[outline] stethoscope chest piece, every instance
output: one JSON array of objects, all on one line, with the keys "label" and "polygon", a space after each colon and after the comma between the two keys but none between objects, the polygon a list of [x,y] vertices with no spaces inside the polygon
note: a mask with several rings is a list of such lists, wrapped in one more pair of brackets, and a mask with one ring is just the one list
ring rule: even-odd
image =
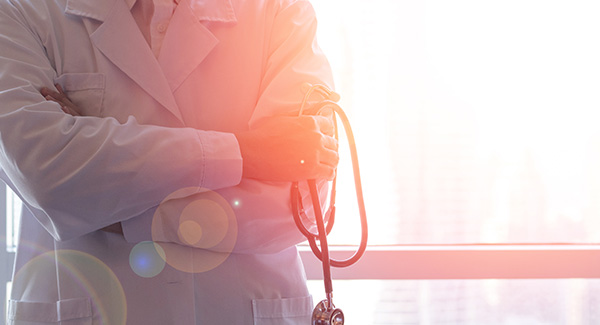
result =
[{"label": "stethoscope chest piece", "polygon": [[328,308],[328,300],[323,300],[317,305],[313,311],[312,318],[312,325],[344,325],[344,315],[341,309],[336,308],[335,309],[333,305],[332,308]]}]

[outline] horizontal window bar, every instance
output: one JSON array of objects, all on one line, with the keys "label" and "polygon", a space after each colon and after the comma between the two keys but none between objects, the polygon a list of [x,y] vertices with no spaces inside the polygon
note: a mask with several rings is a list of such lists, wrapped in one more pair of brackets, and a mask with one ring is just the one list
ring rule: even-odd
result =
[{"label": "horizontal window bar", "polygon": [[[334,279],[455,279],[540,279],[563,278],[600,278],[600,245],[543,244],[539,245],[526,244],[518,245],[485,245],[431,245],[381,246],[369,247],[359,262],[347,268],[332,268],[332,274]],[[309,279],[323,279],[321,262],[315,257],[310,249],[304,246],[299,249]],[[347,258],[353,254],[354,247],[334,247],[330,250],[332,258],[337,259]]]}]

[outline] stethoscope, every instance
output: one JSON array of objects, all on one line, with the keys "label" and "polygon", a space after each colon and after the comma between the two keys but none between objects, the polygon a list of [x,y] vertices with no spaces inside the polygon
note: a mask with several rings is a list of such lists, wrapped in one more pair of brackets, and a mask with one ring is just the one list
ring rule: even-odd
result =
[{"label": "stethoscope", "polygon": [[308,89],[305,94],[300,110],[299,115],[303,114],[304,109],[313,93],[317,92],[326,99],[314,105],[318,115],[331,110],[334,114],[335,139],[338,139],[337,115],[343,124],[349,144],[361,224],[361,242],[356,252],[349,258],[345,260],[335,260],[330,258],[327,237],[333,226],[335,218],[335,204],[337,173],[332,182],[329,207],[324,216],[321,206],[316,180],[312,179],[307,181],[313,206],[317,228],[317,234],[310,231],[302,222],[301,217],[307,219],[298,186],[298,182],[293,183],[291,193],[291,201],[294,220],[298,228],[307,239],[313,253],[322,262],[326,299],[317,304],[312,315],[312,325],[344,325],[344,315],[341,309],[335,307],[333,303],[331,267],[347,267],[353,265],[361,258],[367,247],[368,229],[357,155],[354,137],[346,114],[336,102],[339,100],[339,95],[323,85],[313,85],[307,84]]}]

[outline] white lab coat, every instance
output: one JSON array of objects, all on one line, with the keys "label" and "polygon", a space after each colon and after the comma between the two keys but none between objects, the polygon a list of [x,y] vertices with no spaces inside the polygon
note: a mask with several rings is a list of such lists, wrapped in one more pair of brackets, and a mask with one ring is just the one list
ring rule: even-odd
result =
[{"label": "white lab coat", "polygon": [[[294,245],[303,241],[290,216],[289,183],[270,183],[241,179],[241,157],[233,132],[244,130],[268,116],[294,113],[303,96],[303,82],[331,84],[330,68],[314,40],[316,25],[315,15],[308,1],[280,0],[181,0],[171,21],[157,60],[137,27],[125,0],[0,0],[0,134],[2,177],[25,202],[9,314],[10,324],[119,324],[192,324],[307,324],[312,308],[302,266]],[[216,194],[229,204],[234,216],[227,227],[235,242],[220,246],[186,242],[179,234],[180,213],[192,203]],[[199,271],[168,263],[157,276],[141,277],[130,268],[130,253],[137,243],[150,240],[158,241],[168,254],[176,253],[180,263],[200,258],[201,262],[225,256],[221,264]],[[73,117],[62,112],[56,103],[46,101],[38,92],[42,86],[50,87],[59,82],[75,104],[82,110],[84,117]],[[117,222],[122,222],[124,236],[97,230]],[[218,233],[222,224],[203,223],[202,234]]]}]

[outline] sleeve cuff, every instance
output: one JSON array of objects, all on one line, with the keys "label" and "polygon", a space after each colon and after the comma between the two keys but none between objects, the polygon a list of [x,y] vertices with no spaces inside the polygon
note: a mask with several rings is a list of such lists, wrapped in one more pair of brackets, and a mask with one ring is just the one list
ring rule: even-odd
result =
[{"label": "sleeve cuff", "polygon": [[199,136],[203,149],[204,172],[199,186],[205,188],[213,190],[223,188],[235,186],[241,182],[243,164],[240,149],[237,139],[234,134],[209,131],[199,131]]}]

